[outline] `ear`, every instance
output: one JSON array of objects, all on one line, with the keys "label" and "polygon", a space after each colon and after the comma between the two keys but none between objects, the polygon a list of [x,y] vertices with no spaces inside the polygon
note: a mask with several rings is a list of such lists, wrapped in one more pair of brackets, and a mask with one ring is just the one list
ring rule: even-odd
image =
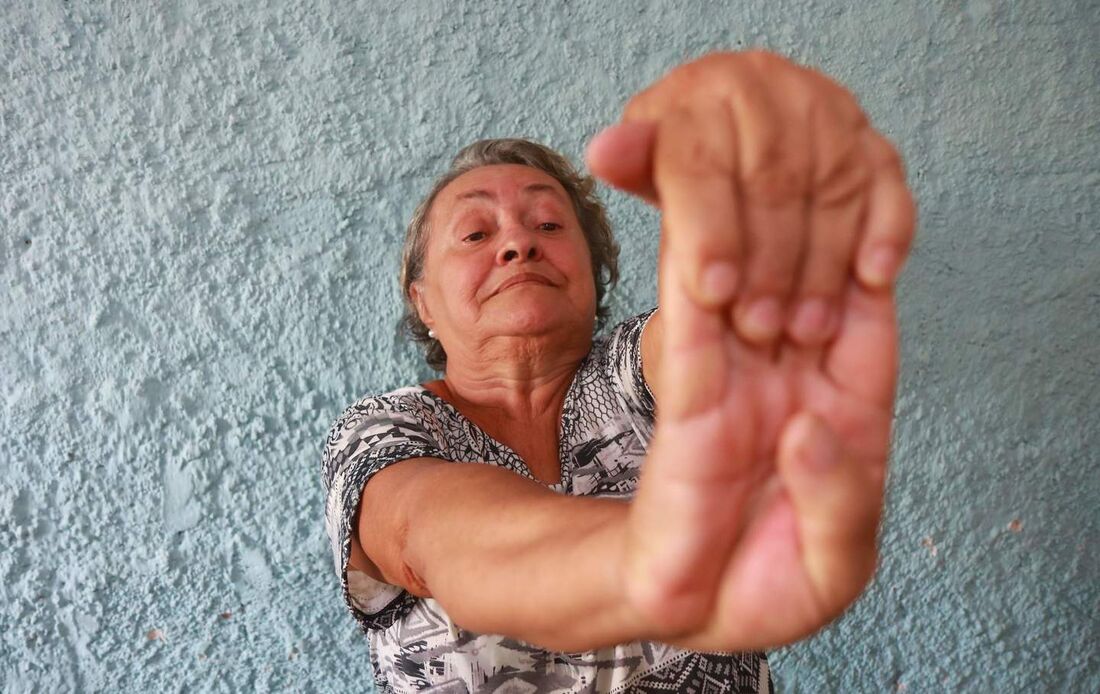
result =
[{"label": "ear", "polygon": [[424,297],[423,288],[419,280],[410,283],[410,295],[419,317],[422,322],[430,329],[434,323]]}]

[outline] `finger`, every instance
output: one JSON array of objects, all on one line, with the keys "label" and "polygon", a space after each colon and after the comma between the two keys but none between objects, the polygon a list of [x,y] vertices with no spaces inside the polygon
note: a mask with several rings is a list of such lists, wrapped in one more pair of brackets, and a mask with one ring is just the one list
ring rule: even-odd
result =
[{"label": "finger", "polygon": [[713,101],[699,104],[690,110],[681,109],[666,115],[659,125],[654,164],[654,178],[661,204],[664,233],[667,237],[667,252],[675,262],[670,266],[675,276],[691,298],[702,306],[714,309],[722,307],[733,298],[738,286],[742,228],[736,185],[738,143],[730,112],[722,103]]},{"label": "finger", "polygon": [[[795,286],[806,237],[805,197],[810,171],[808,132],[799,113],[804,96],[798,93],[806,85],[798,79],[800,71],[789,69],[773,74],[773,84],[767,85],[755,72],[745,76],[731,96],[731,105],[738,128],[738,141],[741,148],[739,182],[743,203],[746,245],[744,267],[745,279],[732,316],[739,334],[749,342],[761,344],[774,340],[782,330],[787,316],[787,303]],[[762,65],[771,58],[761,57]]]},{"label": "finger", "polygon": [[725,341],[728,330],[721,309],[711,309],[700,305],[691,298],[679,276],[682,267],[691,260],[677,257],[670,245],[675,232],[670,232],[663,219],[660,255],[659,303],[662,314],[662,358],[659,372],[662,422],[670,423],[688,419],[711,408],[725,396],[730,367]]},{"label": "finger", "polygon": [[872,470],[847,454],[834,434],[819,418],[807,413],[793,416],[781,435],[778,462],[779,473],[787,490],[796,515],[803,563],[816,592],[820,608],[828,615],[838,614],[858,596],[874,572],[877,556],[877,534],[883,499],[882,484]]},{"label": "finger", "polygon": [[653,184],[652,167],[657,128],[655,122],[637,121],[617,124],[604,129],[591,140],[586,150],[586,161],[592,173],[610,185],[643,198],[651,204],[657,205],[657,193]]},{"label": "finger", "polygon": [[871,167],[871,180],[867,211],[857,254],[856,273],[860,280],[869,287],[883,289],[895,281],[909,252],[916,225],[916,208],[911,194],[906,184],[902,162],[896,149],[881,135],[868,128],[863,135],[863,147]]},{"label": "finger", "polygon": [[813,144],[812,185],[809,206],[807,238],[796,297],[787,326],[788,332],[794,340],[804,345],[819,345],[831,338],[839,324],[841,294],[848,281],[853,261],[852,256],[861,232],[866,200],[869,167],[863,156],[860,132],[831,100],[820,100],[812,106],[810,124]]},{"label": "finger", "polygon": [[800,348],[791,350],[790,359],[801,359],[811,355],[818,360],[814,375],[802,381],[801,408],[820,417],[844,443],[847,453],[866,463],[880,479],[884,476],[885,451],[889,451],[895,387],[897,381],[898,345],[893,292],[869,289],[851,277],[841,302],[843,309],[840,326],[834,338],[821,348]]},{"label": "finger", "polygon": [[662,391],[662,417],[673,421],[688,418],[712,408],[725,396],[730,366],[724,301],[736,291],[740,231],[738,203],[734,181],[737,140],[728,109],[713,101],[690,111],[682,110],[667,115],[659,127],[654,164],[655,181],[662,204],[662,224],[659,289],[664,328]]},{"label": "finger", "polygon": [[812,83],[815,91],[825,96],[837,115],[853,130],[859,130],[868,125],[867,117],[854,94],[845,87],[824,73],[812,68],[802,67],[803,76]]},{"label": "finger", "polygon": [[796,279],[803,246],[805,242],[804,215],[801,203],[772,208],[746,200],[745,205],[747,252],[744,264],[746,277],[732,316],[738,332],[748,342],[759,345],[769,343],[779,335],[786,320],[787,304]]},{"label": "finger", "polygon": [[898,365],[898,340],[893,292],[869,290],[856,281],[850,280],[843,298],[844,309],[837,334],[824,355],[824,370],[829,378],[841,391],[873,405],[886,412],[892,412]]}]

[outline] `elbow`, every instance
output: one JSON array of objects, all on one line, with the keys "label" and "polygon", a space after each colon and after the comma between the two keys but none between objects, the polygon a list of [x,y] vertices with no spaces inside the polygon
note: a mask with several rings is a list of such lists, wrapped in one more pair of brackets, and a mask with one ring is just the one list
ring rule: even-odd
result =
[{"label": "elbow", "polygon": [[408,562],[402,560],[401,565],[401,574],[399,582],[408,592],[419,598],[432,598],[433,596],[424,579],[412,568]]}]

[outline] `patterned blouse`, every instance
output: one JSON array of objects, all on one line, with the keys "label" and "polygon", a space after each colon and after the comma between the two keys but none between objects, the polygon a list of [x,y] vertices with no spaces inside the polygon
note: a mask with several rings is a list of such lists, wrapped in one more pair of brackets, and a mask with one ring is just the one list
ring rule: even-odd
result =
[{"label": "patterned blouse", "polygon": [[[638,641],[586,652],[555,652],[499,635],[473,633],[455,625],[438,601],[414,597],[400,587],[383,583],[348,567],[352,525],[364,485],[375,473],[400,460],[427,456],[457,463],[479,462],[497,465],[534,480],[524,461],[508,447],[490,437],[447,402],[423,387],[413,386],[362,399],[347,408],[332,427],[323,452],[322,475],[326,491],[326,527],[345,602],[369,640],[371,662],[378,692],[499,693],[657,692],[756,693],[773,690],[764,653],[698,653],[655,642]],[[597,339],[580,365],[565,397],[559,430],[560,482],[549,487],[562,494],[631,498],[654,426],[654,400],[641,372],[640,339],[651,310],[617,325],[606,338]]]}]

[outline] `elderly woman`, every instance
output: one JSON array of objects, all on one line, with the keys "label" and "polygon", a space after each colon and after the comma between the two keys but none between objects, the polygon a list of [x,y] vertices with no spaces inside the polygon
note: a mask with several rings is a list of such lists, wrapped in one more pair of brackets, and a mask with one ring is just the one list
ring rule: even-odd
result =
[{"label": "elderly woman", "polygon": [[894,149],[870,128],[852,97],[827,78],[769,53],[714,54],[677,69],[630,101],[622,123],[602,133],[588,148],[589,166],[602,178],[659,206],[662,213],[658,308],[628,319],[597,340],[606,288],[617,278],[617,248],[592,184],[557,153],[523,140],[480,141],[462,150],[413,215],[403,256],[404,323],[443,378],[358,400],[335,422],[322,457],[327,496],[326,524],[346,602],[370,641],[371,662],[379,691],[500,692],[771,691],[764,649],[797,640],[826,625],[856,599],[873,573],[897,367],[892,286],[913,234],[913,208]]}]

